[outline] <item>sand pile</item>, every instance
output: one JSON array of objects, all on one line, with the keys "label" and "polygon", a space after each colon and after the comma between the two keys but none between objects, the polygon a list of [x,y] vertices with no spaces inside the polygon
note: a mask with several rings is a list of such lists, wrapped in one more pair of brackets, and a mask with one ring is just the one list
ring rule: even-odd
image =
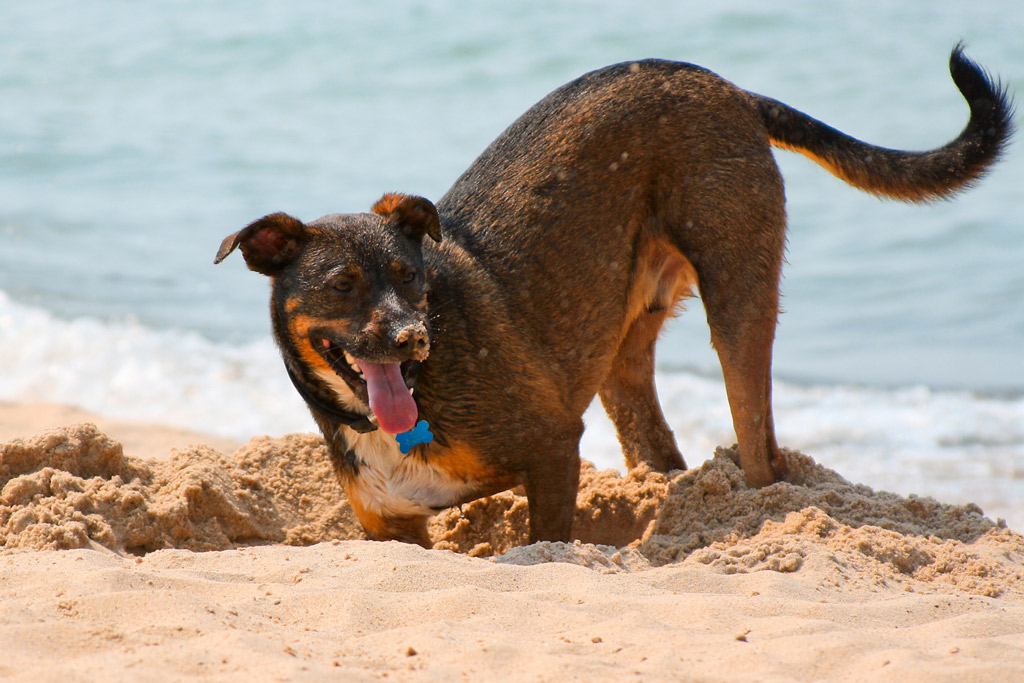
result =
[{"label": "sand pile", "polygon": [[[1024,594],[1024,538],[988,520],[976,506],[948,506],[926,498],[899,496],[853,484],[804,455],[788,451],[791,480],[758,490],[748,489],[731,450],[721,448],[712,460],[693,470],[663,475],[640,467],[623,476],[584,464],[577,507],[574,544],[543,543],[525,547],[528,513],[524,495],[508,492],[440,513],[430,524],[435,547],[476,556],[502,555],[502,563],[529,564],[557,561],[580,564],[606,572],[633,571],[676,563],[702,565],[727,575],[762,570],[791,573],[813,565],[830,585],[897,586],[916,591],[955,590],[991,596],[1008,591]],[[85,423],[0,446],[0,547],[40,549],[78,548],[99,545],[120,553],[142,554],[159,549],[215,550],[267,544],[308,545],[336,539],[359,539],[364,537],[333,475],[322,439],[312,435],[293,435],[279,439],[257,437],[229,457],[201,445],[179,450],[163,463],[126,457],[119,444]]]},{"label": "sand pile", "polygon": [[88,547],[95,543],[116,551],[138,554],[164,548],[211,550],[270,543],[309,544],[328,539],[363,538],[331,472],[322,440],[312,435],[296,435],[283,440],[256,438],[229,458],[203,445],[177,450],[169,461],[143,461],[125,455],[120,444],[106,437],[90,424],[81,424],[10,442],[0,448],[0,546],[8,548],[59,549]]}]

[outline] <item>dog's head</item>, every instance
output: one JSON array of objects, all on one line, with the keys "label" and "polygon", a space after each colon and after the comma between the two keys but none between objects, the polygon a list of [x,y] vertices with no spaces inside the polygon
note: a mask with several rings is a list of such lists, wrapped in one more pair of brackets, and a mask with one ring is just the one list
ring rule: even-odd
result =
[{"label": "dog's head", "polygon": [[272,305],[275,330],[284,351],[290,354],[331,387],[348,410],[372,409],[382,430],[394,433],[406,431],[414,425],[418,410],[409,392],[420,363],[429,355],[430,339],[427,316],[427,290],[422,251],[424,235],[440,242],[441,236],[437,209],[425,198],[387,193],[373,206],[372,213],[327,215],[308,224],[281,212],[262,218],[222,241],[215,264],[240,247],[248,267],[273,279]]}]

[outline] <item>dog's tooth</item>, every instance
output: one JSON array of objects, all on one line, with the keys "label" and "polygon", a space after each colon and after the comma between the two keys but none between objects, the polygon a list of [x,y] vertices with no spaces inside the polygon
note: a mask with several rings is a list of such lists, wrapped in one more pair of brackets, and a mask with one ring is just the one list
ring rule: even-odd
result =
[{"label": "dog's tooth", "polygon": [[365,380],[364,374],[361,369],[355,357],[346,351],[344,355],[346,361],[349,365],[352,370],[361,378]]}]

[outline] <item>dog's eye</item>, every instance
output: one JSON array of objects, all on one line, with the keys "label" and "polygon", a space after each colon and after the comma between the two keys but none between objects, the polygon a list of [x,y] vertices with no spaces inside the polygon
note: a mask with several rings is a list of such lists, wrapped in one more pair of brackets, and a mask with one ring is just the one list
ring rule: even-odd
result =
[{"label": "dog's eye", "polygon": [[416,279],[417,275],[417,270],[409,270],[404,274],[403,279],[403,283],[407,284],[412,283]]},{"label": "dog's eye", "polygon": [[342,280],[340,281],[335,281],[331,283],[331,287],[336,291],[342,293],[350,293],[353,288],[351,282]]}]

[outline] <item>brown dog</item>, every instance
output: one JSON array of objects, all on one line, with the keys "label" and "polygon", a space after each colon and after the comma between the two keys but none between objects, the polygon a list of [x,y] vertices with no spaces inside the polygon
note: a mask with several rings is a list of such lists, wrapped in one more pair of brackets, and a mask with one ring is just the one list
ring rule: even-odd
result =
[{"label": "brown dog", "polygon": [[[530,540],[569,540],[578,480],[582,414],[597,393],[615,425],[629,466],[645,462],[660,471],[685,468],[654,391],[654,344],[659,331],[681,300],[698,287],[724,375],[744,472],[750,486],[763,486],[785,477],[787,466],[776,445],[771,405],[771,361],[785,229],[783,186],[770,145],[802,152],[855,187],[886,197],[919,202],[948,196],[975,181],[998,157],[1011,132],[1009,96],[956,46],[949,61],[953,79],[971,108],[969,124],[955,140],[936,150],[918,153],[882,149],[859,142],[777,101],[747,92],[696,66],[657,60],[620,64],[589,73],[555,91],[528,111],[492,144],[436,205],[420,197],[387,194],[367,213],[326,216],[307,224],[280,212],[261,219],[223,240],[216,262],[240,245],[249,268],[272,278],[272,323],[289,373],[330,445],[333,463],[356,514],[370,537],[430,544],[424,520],[435,511],[524,483],[530,505]],[[401,454],[394,434],[411,429],[418,420],[426,421],[435,438]]]}]

